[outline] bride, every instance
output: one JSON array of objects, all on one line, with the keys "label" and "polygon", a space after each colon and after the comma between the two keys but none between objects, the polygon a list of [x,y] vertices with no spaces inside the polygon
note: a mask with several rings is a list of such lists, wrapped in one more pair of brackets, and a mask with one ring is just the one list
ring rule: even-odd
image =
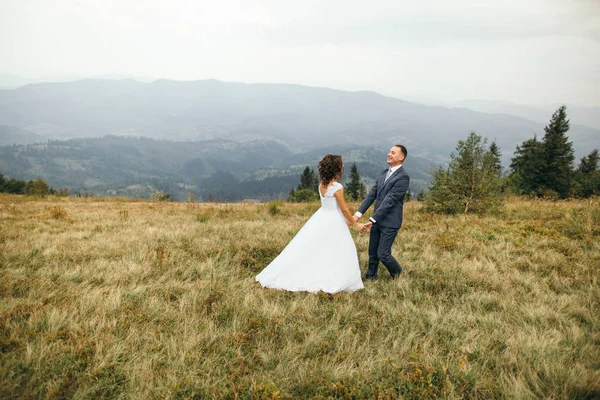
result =
[{"label": "bride", "polygon": [[351,225],[358,230],[362,230],[364,225],[355,222],[344,201],[343,186],[339,183],[344,167],[341,156],[326,154],[320,162],[318,168],[320,179],[319,192],[322,206],[307,222],[287,246],[255,279],[264,287],[294,291],[307,291],[315,293],[321,290],[327,293],[352,292],[363,288],[356,248],[347,225]]}]

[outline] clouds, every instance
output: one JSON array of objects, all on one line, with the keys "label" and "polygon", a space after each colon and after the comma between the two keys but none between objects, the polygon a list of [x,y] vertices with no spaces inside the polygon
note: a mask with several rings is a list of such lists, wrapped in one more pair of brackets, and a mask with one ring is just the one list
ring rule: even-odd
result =
[{"label": "clouds", "polygon": [[366,3],[357,1],[192,1],[144,1],[39,0],[19,1],[3,1],[0,19],[0,52],[5,55],[0,72],[34,76],[54,74],[80,76],[116,73],[176,79],[216,79],[252,82],[287,82],[355,90],[376,90],[392,95],[410,94],[452,100],[474,97],[517,101],[536,104],[543,102],[570,102],[591,105],[600,104],[598,74],[600,70],[600,9],[597,1],[512,0],[496,1],[383,1]]}]

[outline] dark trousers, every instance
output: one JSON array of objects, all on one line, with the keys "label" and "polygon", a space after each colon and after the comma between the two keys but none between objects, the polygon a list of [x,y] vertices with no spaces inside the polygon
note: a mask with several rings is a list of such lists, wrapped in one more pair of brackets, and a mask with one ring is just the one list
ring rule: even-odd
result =
[{"label": "dark trousers", "polygon": [[379,261],[381,261],[387,269],[393,278],[399,276],[403,269],[392,255],[392,245],[400,229],[380,227],[376,224],[373,224],[370,233],[370,239],[368,252],[369,256],[369,263],[366,275],[366,279],[373,279],[377,277]]}]

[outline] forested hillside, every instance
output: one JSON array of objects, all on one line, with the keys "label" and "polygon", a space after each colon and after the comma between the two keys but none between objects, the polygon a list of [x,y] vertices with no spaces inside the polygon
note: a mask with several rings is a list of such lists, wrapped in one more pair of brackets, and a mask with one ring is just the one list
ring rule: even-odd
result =
[{"label": "forested hillside", "polygon": [[[415,154],[438,161],[447,160],[447,150],[471,131],[493,140],[505,151],[513,152],[517,144],[529,137],[543,132],[543,123],[511,115],[478,112],[463,108],[434,107],[410,102],[368,91],[355,92],[288,84],[250,84],[212,80],[192,81],[159,80],[149,83],[126,80],[102,80],[98,79],[58,83],[44,83],[28,85],[12,90],[0,90],[0,124],[17,127],[50,139],[63,139],[111,135],[151,137],[155,139],[175,141],[204,141],[218,138],[242,142],[259,139],[276,140],[298,150],[318,149],[325,146],[356,145],[389,146],[393,143],[403,143]],[[577,158],[586,155],[589,148],[598,148],[600,130],[580,125],[586,121],[574,118],[571,133]],[[502,160],[508,164],[509,156]],[[546,120],[552,115],[549,111]]]},{"label": "forested hillside", "polygon": [[[320,158],[327,153],[342,154],[346,163],[356,162],[362,177],[368,185],[386,165],[387,148],[351,146],[337,146],[304,152],[294,152],[287,147],[274,141],[258,140],[243,143],[221,140],[198,142],[175,142],[142,138],[108,136],[94,139],[73,139],[65,141],[50,141],[44,144],[0,147],[0,172],[8,177],[28,180],[42,177],[53,187],[68,187],[71,193],[91,193],[102,196],[114,196],[149,197],[156,189],[170,194],[177,200],[185,200],[191,191],[197,199],[211,199],[223,201],[238,201],[246,199],[266,200],[285,196],[298,184],[301,171],[307,166],[315,169]],[[430,161],[410,155],[405,165],[411,175],[413,193],[425,187],[429,179]]]}]

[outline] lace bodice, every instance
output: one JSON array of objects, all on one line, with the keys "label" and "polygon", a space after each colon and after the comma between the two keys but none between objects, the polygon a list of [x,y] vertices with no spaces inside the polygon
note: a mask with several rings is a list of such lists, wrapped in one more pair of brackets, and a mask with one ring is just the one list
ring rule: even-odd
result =
[{"label": "lace bodice", "polygon": [[335,182],[329,186],[324,196],[322,195],[320,189],[319,192],[321,198],[322,208],[326,210],[340,210],[339,205],[336,198],[334,197],[334,193],[343,188],[342,184]]}]

